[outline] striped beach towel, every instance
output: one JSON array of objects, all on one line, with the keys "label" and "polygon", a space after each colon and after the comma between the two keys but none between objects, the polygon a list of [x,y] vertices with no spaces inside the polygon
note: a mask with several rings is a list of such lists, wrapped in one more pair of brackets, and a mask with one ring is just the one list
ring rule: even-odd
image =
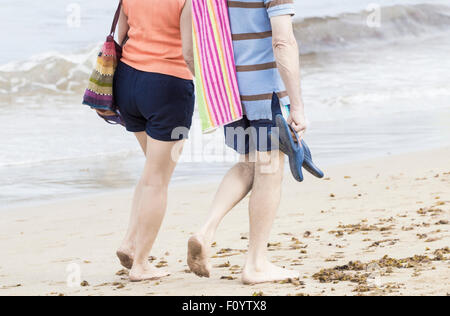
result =
[{"label": "striped beach towel", "polygon": [[202,131],[208,132],[242,118],[243,112],[237,80],[230,23],[229,18],[227,0],[193,0],[193,20],[194,54],[196,77],[197,102],[202,123]]}]

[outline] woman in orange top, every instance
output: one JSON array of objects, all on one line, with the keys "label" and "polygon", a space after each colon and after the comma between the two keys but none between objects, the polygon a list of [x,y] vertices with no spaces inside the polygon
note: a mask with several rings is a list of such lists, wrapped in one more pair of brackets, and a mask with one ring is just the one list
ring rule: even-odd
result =
[{"label": "woman in orange top", "polygon": [[194,107],[194,88],[192,78],[193,68],[190,56],[185,62],[183,55],[192,56],[190,51],[183,52],[183,42],[192,41],[190,16],[191,0],[122,0],[122,10],[119,22],[119,42],[123,43],[125,38],[129,37],[123,48],[123,56],[114,76],[114,95],[126,125],[127,130],[135,134],[146,156],[144,171],[135,191],[129,227],[125,238],[117,253],[122,265],[130,269],[130,281],[138,281],[161,278],[169,274],[153,267],[148,263],[148,257],[160,228],[166,210],[168,185],[177,161],[173,154],[187,136],[191,126]]}]

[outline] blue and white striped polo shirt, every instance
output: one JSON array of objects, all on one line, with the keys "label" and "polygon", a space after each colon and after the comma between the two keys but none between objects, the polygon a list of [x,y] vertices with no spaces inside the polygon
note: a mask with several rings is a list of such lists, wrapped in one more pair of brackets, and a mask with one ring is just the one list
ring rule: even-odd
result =
[{"label": "blue and white striped polo shirt", "polygon": [[270,18],[277,16],[295,14],[294,0],[247,0],[235,1],[229,0],[228,4],[233,38],[233,43],[237,74],[239,88],[246,115],[249,120],[273,119],[271,107],[273,92],[277,93],[283,105],[291,104],[277,67],[273,51],[272,40],[272,32]]}]

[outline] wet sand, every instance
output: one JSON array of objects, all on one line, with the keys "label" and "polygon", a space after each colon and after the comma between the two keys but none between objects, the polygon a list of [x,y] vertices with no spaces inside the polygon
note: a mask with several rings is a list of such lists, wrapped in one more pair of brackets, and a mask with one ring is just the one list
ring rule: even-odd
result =
[{"label": "wet sand", "polygon": [[[298,185],[287,175],[285,179],[282,203],[269,246],[271,259],[278,264],[299,270],[303,278],[298,282],[284,282],[251,286],[243,286],[239,280],[248,241],[247,198],[235,208],[220,228],[213,251],[212,263],[215,267],[210,279],[200,279],[187,271],[186,256],[187,240],[204,219],[218,182],[171,188],[168,214],[152,254],[155,265],[171,270],[173,275],[160,281],[150,281],[136,284],[129,282],[114,253],[126,229],[132,191],[99,195],[31,207],[8,209],[0,212],[0,295],[343,295],[448,295],[450,291],[450,235],[449,231],[450,209],[450,147],[440,149],[337,166],[327,169],[327,179],[320,180],[307,176],[304,183]],[[81,286],[69,287],[68,281],[80,281]],[[80,270],[81,279],[72,278]]]}]

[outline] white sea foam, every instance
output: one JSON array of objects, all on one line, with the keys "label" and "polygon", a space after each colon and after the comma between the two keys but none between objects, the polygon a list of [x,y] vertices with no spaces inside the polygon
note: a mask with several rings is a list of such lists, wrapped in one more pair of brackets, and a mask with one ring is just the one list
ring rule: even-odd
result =
[{"label": "white sea foam", "polygon": [[[367,15],[366,11],[354,13],[342,13],[332,17],[318,16],[308,17],[296,23],[295,30],[303,54],[334,51],[341,48],[358,47],[407,39],[417,39],[421,37],[432,36],[440,32],[446,32],[450,34],[450,6],[434,5],[427,4],[406,6],[400,5],[385,7],[382,12],[382,24],[380,28],[369,28],[366,23]],[[100,44],[100,42],[76,53],[49,52],[37,55],[26,60],[11,62],[0,66],[0,102],[7,94],[7,101],[16,96],[29,96],[37,94],[82,94],[95,61]],[[349,1],[347,7],[351,7],[350,3],[356,4],[357,1]],[[359,8],[358,5],[351,8]]]},{"label": "white sea foam", "polygon": [[320,17],[335,17],[345,13],[358,13],[364,11],[372,11],[374,7],[382,8],[399,5],[404,6],[408,6],[420,4],[445,5],[449,5],[448,0],[376,0],[378,1],[370,0],[339,0],[338,2],[335,0],[320,0],[310,1],[294,0],[296,7],[296,18],[297,20],[305,18]]}]

